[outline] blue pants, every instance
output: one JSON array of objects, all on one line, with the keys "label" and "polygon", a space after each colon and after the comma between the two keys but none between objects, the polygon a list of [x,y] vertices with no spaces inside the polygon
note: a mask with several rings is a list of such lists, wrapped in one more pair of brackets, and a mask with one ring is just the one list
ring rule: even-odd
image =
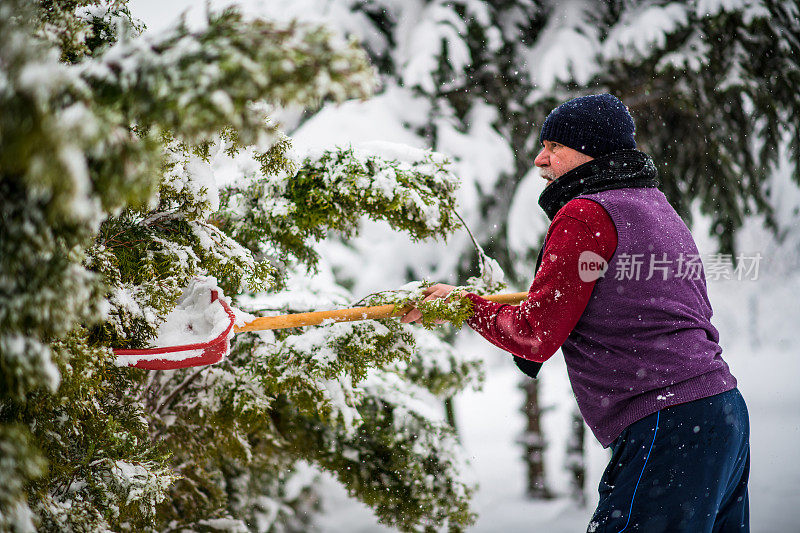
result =
[{"label": "blue pants", "polygon": [[710,533],[749,532],[749,515],[747,486],[749,473],[749,420],[746,405],[737,388],[724,393],[663,409],[630,425],[612,444],[612,457],[599,485],[600,501],[587,531],[593,533],[641,532],[646,533],[673,532]]}]

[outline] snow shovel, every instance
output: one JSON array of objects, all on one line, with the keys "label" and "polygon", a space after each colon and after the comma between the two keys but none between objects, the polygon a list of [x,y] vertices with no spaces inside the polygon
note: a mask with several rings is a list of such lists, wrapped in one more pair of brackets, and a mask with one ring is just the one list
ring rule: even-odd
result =
[{"label": "snow shovel", "polygon": [[[282,315],[277,316],[259,317],[241,326],[235,326],[235,313],[223,299],[219,299],[217,291],[211,291],[211,303],[218,302],[224,310],[229,320],[227,326],[218,336],[207,342],[143,349],[114,349],[117,366],[128,366],[150,370],[168,370],[215,364],[228,354],[230,347],[230,339],[235,333],[251,331],[273,330],[315,325],[325,322],[347,322],[374,319],[382,319],[400,316],[410,310],[412,306],[397,307],[394,304]],[[528,292],[485,295],[486,300],[506,304],[516,304],[527,298]]]}]

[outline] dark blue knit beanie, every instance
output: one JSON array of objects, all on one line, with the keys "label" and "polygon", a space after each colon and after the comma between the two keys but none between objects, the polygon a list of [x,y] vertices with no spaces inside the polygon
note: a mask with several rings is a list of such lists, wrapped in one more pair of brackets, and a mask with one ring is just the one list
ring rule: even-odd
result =
[{"label": "dark blue knit beanie", "polygon": [[580,97],[568,101],[555,108],[546,118],[539,137],[540,144],[545,140],[559,143],[592,157],[598,157],[621,149],[636,149],[636,144],[634,138],[635,128],[633,120],[626,106],[615,96],[608,94],[599,94]]}]

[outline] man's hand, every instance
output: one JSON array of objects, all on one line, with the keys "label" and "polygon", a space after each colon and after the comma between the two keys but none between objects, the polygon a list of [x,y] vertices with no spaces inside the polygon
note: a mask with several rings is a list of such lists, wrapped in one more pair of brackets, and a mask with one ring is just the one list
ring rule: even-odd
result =
[{"label": "man's hand", "polygon": [[[424,301],[430,301],[439,298],[446,298],[450,296],[455,287],[451,285],[443,284],[435,284],[425,290],[423,294],[425,295]],[[401,322],[406,323],[421,322],[422,316],[421,312],[415,307],[414,307],[401,318]],[[434,322],[440,324],[447,321],[442,320],[438,320]],[[463,293],[457,293],[458,296],[465,294]]]}]

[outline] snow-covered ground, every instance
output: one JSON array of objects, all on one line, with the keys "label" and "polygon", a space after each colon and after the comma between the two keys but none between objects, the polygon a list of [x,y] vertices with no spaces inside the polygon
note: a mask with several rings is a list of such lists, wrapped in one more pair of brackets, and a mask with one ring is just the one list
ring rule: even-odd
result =
[{"label": "snow-covered ground", "polygon": [[[514,443],[524,428],[524,418],[520,411],[523,396],[518,386],[523,377],[510,361],[492,357],[494,364],[487,369],[487,381],[482,391],[464,393],[457,400],[456,408],[463,444],[471,461],[473,474],[480,485],[472,503],[479,516],[476,525],[469,531],[508,533],[538,531],[553,533],[584,531],[597,501],[596,488],[610,453],[587,436],[587,506],[579,509],[565,496],[546,502],[529,501],[525,497],[526,470],[522,460],[522,446]],[[797,492],[800,486],[800,358],[795,351],[778,348],[771,348],[754,351],[748,345],[729,346],[724,353],[739,382],[739,387],[747,401],[751,419],[751,528],[754,533],[800,532],[800,507]],[[551,488],[566,495],[567,480],[562,468],[570,393],[562,360],[557,353],[542,371],[543,404],[555,407],[544,415],[544,429],[549,441],[546,466]],[[392,531],[379,525],[365,506],[353,501],[331,479],[325,481],[325,512],[319,521],[323,531],[360,533]],[[474,349],[483,349],[478,340]]]}]

